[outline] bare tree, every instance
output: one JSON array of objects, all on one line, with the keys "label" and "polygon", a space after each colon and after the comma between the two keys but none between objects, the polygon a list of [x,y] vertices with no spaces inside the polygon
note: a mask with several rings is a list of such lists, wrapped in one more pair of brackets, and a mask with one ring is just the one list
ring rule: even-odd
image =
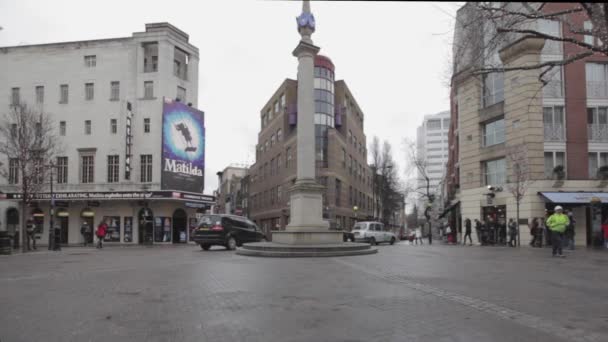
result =
[{"label": "bare tree", "polygon": [[379,197],[378,195],[380,191],[379,184],[378,168],[380,167],[381,159],[381,153],[379,140],[377,136],[374,136],[370,145],[369,151],[371,152],[372,163],[371,167],[372,171],[372,215],[377,218],[379,215]]},{"label": "bare tree", "polygon": [[50,117],[43,113],[34,111],[22,103],[17,105],[12,105],[9,111],[0,118],[0,156],[5,159],[0,165],[0,173],[21,196],[21,234],[22,251],[26,251],[27,240],[25,232],[26,214],[27,207],[36,194],[46,186],[45,181],[50,169],[44,166],[49,164],[58,151],[58,139],[54,131],[54,126]]},{"label": "bare tree", "polygon": [[[477,3],[469,2],[457,12],[453,52],[454,75],[468,68],[475,75],[523,70],[539,69],[539,79],[544,86],[550,81],[552,68],[563,66],[596,54],[608,57],[608,44],[601,44],[608,41],[608,12],[605,3],[564,3],[560,4],[541,2],[483,2]],[[545,45],[570,44],[575,46],[574,53],[559,58],[524,66],[504,67],[498,57],[499,51],[513,42],[527,38],[545,39]],[[573,20],[576,15],[588,17],[588,24],[581,25],[579,20]]]},{"label": "bare tree", "polygon": [[436,196],[436,190],[431,185],[431,176],[430,178],[428,163],[425,156],[421,153],[418,150],[415,142],[406,138],[403,140],[407,169],[407,173],[415,172],[418,181],[412,192],[413,192],[430,204],[424,210],[424,215],[428,224],[430,239],[432,239],[432,231],[431,214]]},{"label": "bare tree", "polygon": [[527,146],[523,145],[517,145],[510,148],[507,153],[507,159],[512,168],[512,175],[507,183],[507,189],[512,195],[516,202],[516,218],[518,234],[518,246],[520,246],[520,231],[519,227],[520,211],[520,204],[527,190],[533,182],[531,174],[527,150]]}]

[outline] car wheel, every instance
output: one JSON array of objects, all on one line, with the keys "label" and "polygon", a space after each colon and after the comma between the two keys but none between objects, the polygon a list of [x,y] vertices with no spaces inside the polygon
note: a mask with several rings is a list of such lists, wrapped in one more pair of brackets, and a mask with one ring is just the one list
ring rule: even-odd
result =
[{"label": "car wheel", "polygon": [[235,250],[237,246],[237,242],[235,238],[231,236],[228,240],[226,246],[227,249],[230,250]]},{"label": "car wheel", "polygon": [[390,241],[390,245],[393,245],[395,243],[395,239],[393,236]]},{"label": "car wheel", "polygon": [[202,244],[200,245],[201,249],[202,249],[206,251],[207,251],[209,250],[211,246],[209,245],[204,245]]},{"label": "car wheel", "polygon": [[377,245],[377,243],[374,237],[370,238],[370,243],[373,247],[373,245]]}]

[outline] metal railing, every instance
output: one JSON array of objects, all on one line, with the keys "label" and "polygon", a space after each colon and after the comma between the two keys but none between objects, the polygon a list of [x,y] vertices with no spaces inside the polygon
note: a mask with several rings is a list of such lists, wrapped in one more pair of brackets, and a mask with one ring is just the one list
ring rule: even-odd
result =
[{"label": "metal railing", "polygon": [[547,141],[552,141],[561,142],[565,141],[565,133],[564,126],[563,124],[545,123],[544,126],[544,140]]},{"label": "metal railing", "polygon": [[608,142],[608,124],[588,124],[588,139],[589,141],[600,142]]}]

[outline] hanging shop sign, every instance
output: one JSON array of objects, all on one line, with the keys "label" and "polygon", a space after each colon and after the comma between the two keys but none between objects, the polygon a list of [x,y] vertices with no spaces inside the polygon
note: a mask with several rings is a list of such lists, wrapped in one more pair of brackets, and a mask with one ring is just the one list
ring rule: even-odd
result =
[{"label": "hanging shop sign", "polygon": [[203,112],[179,102],[164,98],[163,102],[162,123],[162,139],[161,190],[178,190],[198,192],[203,192],[204,184],[205,137],[204,116]]},{"label": "hanging shop sign", "polygon": [[81,217],[85,217],[86,218],[90,217],[94,217],[96,213],[89,208],[84,208],[81,213]]},{"label": "hanging shop sign", "polygon": [[69,212],[67,210],[63,209],[59,209],[56,214],[57,217],[69,217]]}]

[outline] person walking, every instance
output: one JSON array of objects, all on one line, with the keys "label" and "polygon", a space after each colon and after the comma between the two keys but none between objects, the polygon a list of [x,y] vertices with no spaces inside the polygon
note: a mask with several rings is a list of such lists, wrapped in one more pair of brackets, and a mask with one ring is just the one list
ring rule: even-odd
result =
[{"label": "person walking", "polygon": [[555,213],[548,218],[546,222],[547,228],[551,231],[551,235],[552,255],[554,258],[557,255],[564,257],[562,253],[562,243],[563,235],[567,227],[570,223],[567,215],[563,214],[563,208],[559,205],[555,207]]},{"label": "person walking", "polygon": [[569,223],[567,227],[564,235],[565,237],[565,247],[569,249],[570,250],[574,250],[575,224],[576,222],[573,216],[573,214],[572,210],[568,210],[568,213]]},{"label": "person walking", "polygon": [[448,244],[451,244],[452,242],[452,231],[449,223],[448,223],[445,229],[445,234],[446,238],[445,239]]},{"label": "person walking", "polygon": [[87,222],[86,221],[82,223],[81,230],[81,234],[83,237],[84,242],[84,246],[85,248],[88,244],[90,240],[91,228]]},{"label": "person walking", "polygon": [[462,244],[465,245],[466,245],[466,238],[468,237],[470,242],[470,246],[472,246],[472,240],[471,236],[472,230],[471,220],[468,218],[466,218],[465,221],[465,236],[464,236]]},{"label": "person walking", "polygon": [[106,220],[102,220],[97,229],[96,236],[97,234],[98,240],[97,248],[101,249],[102,247],[103,249],[103,241],[106,235],[107,231],[107,225],[105,221]]},{"label": "person walking", "polygon": [[509,241],[508,243],[510,247],[516,247],[517,243],[516,244],[517,230],[518,230],[516,222],[511,218],[510,217],[508,225],[509,233]]},{"label": "person walking", "polygon": [[477,239],[479,244],[481,244],[481,229],[482,225],[480,221],[477,219],[475,219],[475,226]]},{"label": "person walking", "polygon": [[532,236],[532,240],[530,242],[530,246],[535,247],[536,247],[537,242],[538,230],[538,219],[533,217],[530,226],[530,235]]},{"label": "person walking", "polygon": [[[37,249],[36,245],[35,226],[33,220],[29,219],[28,219],[26,223],[26,228],[27,246],[27,250],[32,250],[32,248],[35,250]],[[30,244],[30,240],[32,242],[32,246],[31,248]]]},{"label": "person walking", "polygon": [[415,242],[417,246],[418,242],[419,241],[421,245],[423,245],[422,234],[422,232],[421,227],[417,227],[415,231]]}]

